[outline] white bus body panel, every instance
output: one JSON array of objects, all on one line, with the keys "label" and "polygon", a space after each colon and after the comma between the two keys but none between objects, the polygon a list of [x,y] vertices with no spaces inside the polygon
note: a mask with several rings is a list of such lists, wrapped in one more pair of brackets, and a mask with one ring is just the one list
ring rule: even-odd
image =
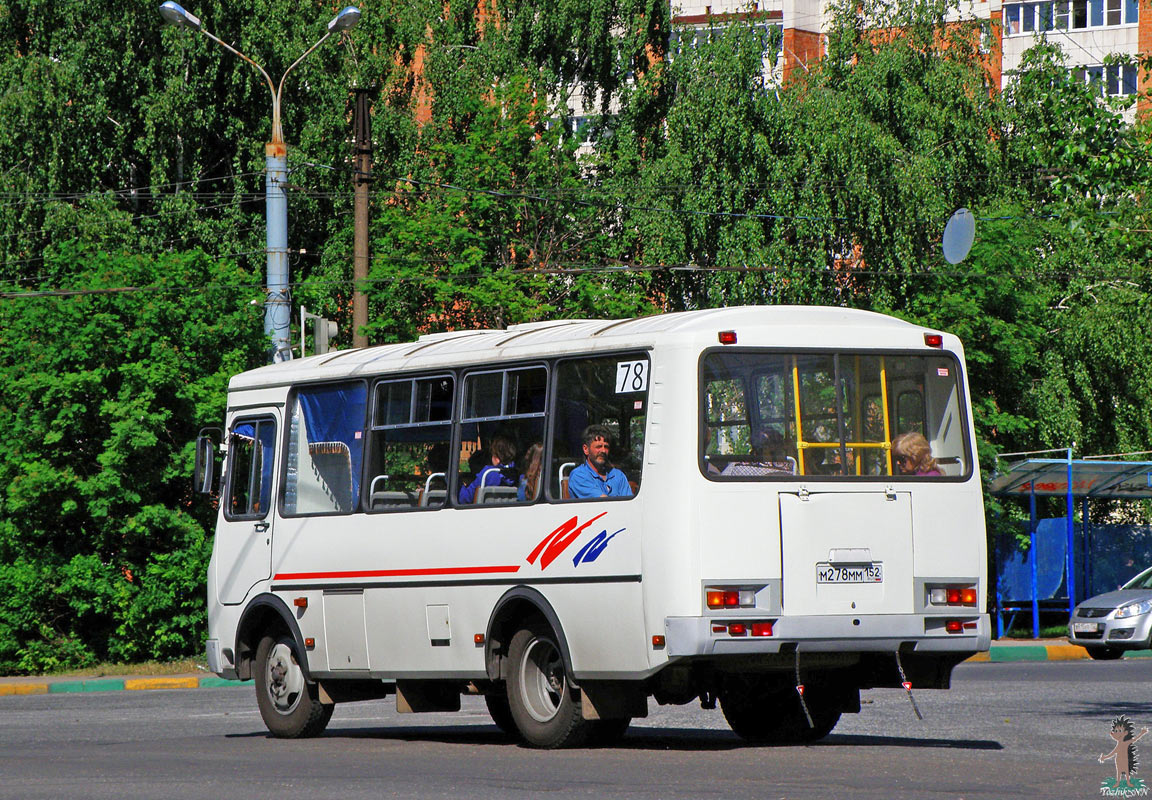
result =
[{"label": "white bus body panel", "polygon": [[[681,657],[775,652],[789,642],[805,650],[890,651],[912,641],[918,651],[986,651],[989,635],[984,593],[987,566],[979,472],[974,464],[965,482],[822,483],[803,479],[739,483],[710,482],[699,467],[700,361],[702,352],[717,346],[717,330],[738,330],[742,348],[923,351],[924,328],[874,314],[837,309],[745,308],[661,316],[631,321],[572,322],[539,328],[457,335],[320,356],[254,370],[232,379],[229,415],[283,406],[293,383],[357,379],[618,350],[650,349],[651,365],[642,486],[633,500],[302,517],[273,517],[270,568],[235,607],[221,603],[235,601],[223,563],[242,560],[222,543],[223,515],[209,575],[210,635],[220,675],[236,677],[232,654],[244,605],[261,593],[272,593],[292,610],[302,638],[315,640],[306,657],[313,677],[485,678],[484,648],[475,638],[486,633],[497,601],[514,586],[527,586],[543,595],[561,624],[575,678],[645,678]],[[750,584],[761,589],[756,606],[733,617],[774,619],[775,634],[763,640],[723,641],[712,632],[703,589],[716,584]],[[930,627],[922,604],[923,584],[937,580],[970,579],[980,587],[975,625],[958,637]],[[817,585],[814,570],[833,550],[867,549],[884,567],[883,587]],[[927,412],[955,419],[947,435],[965,437],[973,459],[977,445],[960,409],[927,396]],[[609,541],[595,560],[573,564],[577,551],[601,532]],[[581,533],[545,563],[540,544],[576,529]],[[945,334],[943,350],[964,358],[958,339]],[[853,528],[852,516],[874,520]]]}]

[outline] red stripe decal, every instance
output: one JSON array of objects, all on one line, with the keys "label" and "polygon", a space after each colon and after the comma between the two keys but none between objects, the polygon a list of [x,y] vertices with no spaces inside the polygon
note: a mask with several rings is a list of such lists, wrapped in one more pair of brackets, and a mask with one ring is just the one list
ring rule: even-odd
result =
[{"label": "red stripe decal", "polygon": [[276,574],[272,580],[311,580],[345,578],[411,577],[417,576],[489,574],[498,573],[515,573],[520,569],[519,565],[505,566],[457,567],[435,568],[349,571],[284,573]]}]

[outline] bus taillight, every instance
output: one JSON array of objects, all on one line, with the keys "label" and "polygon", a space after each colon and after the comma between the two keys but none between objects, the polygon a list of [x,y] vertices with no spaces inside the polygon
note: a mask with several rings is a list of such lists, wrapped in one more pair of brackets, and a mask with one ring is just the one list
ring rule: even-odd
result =
[{"label": "bus taillight", "polygon": [[977,588],[972,585],[927,585],[928,605],[937,606],[963,606],[976,607],[978,599]]},{"label": "bus taillight", "polygon": [[733,608],[746,608],[755,607],[756,601],[756,592],[751,589],[737,589],[714,587],[708,587],[706,591],[706,602],[709,609]]},{"label": "bus taillight", "polygon": [[963,632],[963,622],[960,620],[946,620],[945,627],[948,634],[957,634]]},{"label": "bus taillight", "polygon": [[943,348],[943,338],[942,334],[934,333],[924,333],[924,341],[926,346],[934,348]]},{"label": "bus taillight", "polygon": [[751,633],[753,637],[763,637],[772,636],[773,632],[773,622],[753,622],[751,628]]}]

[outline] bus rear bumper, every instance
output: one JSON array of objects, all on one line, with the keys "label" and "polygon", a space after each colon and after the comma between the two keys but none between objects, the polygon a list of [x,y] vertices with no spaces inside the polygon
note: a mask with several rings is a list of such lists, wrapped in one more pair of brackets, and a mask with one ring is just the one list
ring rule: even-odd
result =
[{"label": "bus rear bumper", "polygon": [[[700,617],[668,617],[665,621],[667,653],[669,657],[719,655],[771,654],[785,652],[858,652],[975,653],[989,650],[991,638],[990,617],[986,614],[970,614],[944,617],[932,615],[788,616],[771,619],[771,635],[751,636],[752,619]],[[957,619],[961,625],[960,633],[948,633],[946,623]],[[732,633],[732,623],[745,623],[745,633]]]}]

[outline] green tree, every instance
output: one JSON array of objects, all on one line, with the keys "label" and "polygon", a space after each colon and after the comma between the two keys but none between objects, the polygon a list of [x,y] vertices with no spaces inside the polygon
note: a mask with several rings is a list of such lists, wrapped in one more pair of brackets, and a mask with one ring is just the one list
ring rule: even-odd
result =
[{"label": "green tree", "polygon": [[125,660],[182,656],[197,652],[205,627],[203,596],[213,510],[190,493],[191,445],[200,426],[220,423],[228,376],[262,362],[263,345],[256,307],[246,302],[261,295],[250,274],[197,253],[158,257],[114,255],[87,248],[63,247],[46,254],[46,264],[82,293],[68,296],[47,295],[0,301],[0,329],[6,333],[0,355],[0,590],[0,672],[35,671],[95,659]]}]

